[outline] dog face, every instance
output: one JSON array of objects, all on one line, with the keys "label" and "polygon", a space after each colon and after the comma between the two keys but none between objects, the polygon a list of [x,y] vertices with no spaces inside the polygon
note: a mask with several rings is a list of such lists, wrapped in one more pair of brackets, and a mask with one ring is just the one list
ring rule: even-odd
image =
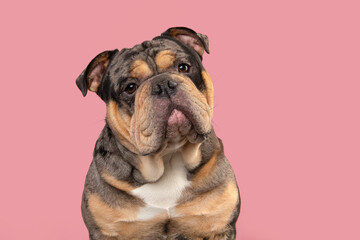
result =
[{"label": "dog face", "polygon": [[204,51],[209,52],[208,40],[206,36],[195,32],[189,28],[170,28],[160,36],[155,38],[151,41],[146,41],[129,49],[106,51],[96,56],[78,78],[76,82],[85,97],[87,90],[95,92],[105,101],[107,108],[106,120],[112,131],[124,146],[136,154],[145,155],[160,153],[164,150],[187,141],[195,143],[202,142],[211,131],[211,124],[213,105],[213,90],[212,81],[202,65],[202,58]]}]

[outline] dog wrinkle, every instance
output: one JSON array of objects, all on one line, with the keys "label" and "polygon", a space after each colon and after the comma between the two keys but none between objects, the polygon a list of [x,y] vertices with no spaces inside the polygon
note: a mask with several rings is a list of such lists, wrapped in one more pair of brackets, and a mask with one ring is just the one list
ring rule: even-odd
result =
[{"label": "dog wrinkle", "polygon": [[148,127],[151,125],[149,123],[148,126],[144,129],[140,131],[143,136],[148,138],[149,136],[150,138],[153,133],[152,128]]},{"label": "dog wrinkle", "polygon": [[[175,74],[170,74],[180,83],[178,92],[182,93],[181,95],[177,94],[171,98],[172,102],[176,105],[185,107],[191,111],[191,115],[189,118],[196,121],[195,124],[192,120],[192,122],[195,126],[194,127],[199,131],[206,133],[210,131],[211,127],[211,112],[212,108],[208,105],[206,97],[197,89],[195,85],[191,80],[186,77]],[[191,99],[191,101],[185,100],[187,99]]]},{"label": "dog wrinkle", "polygon": [[153,133],[152,135],[152,133],[148,134],[144,134],[143,131],[139,131],[140,139],[143,144],[143,145],[152,146],[151,142],[152,138]]},{"label": "dog wrinkle", "polygon": [[144,84],[140,85],[139,89],[137,91],[135,101],[135,109],[141,109],[142,107],[150,97],[149,95],[150,89],[150,83],[149,85],[146,81]]},{"label": "dog wrinkle", "polygon": [[212,80],[208,73],[204,70],[203,70],[201,74],[205,84],[206,90],[206,96],[207,102],[210,108],[210,115],[212,118],[213,114],[214,98],[214,92]]},{"label": "dog wrinkle", "polygon": [[155,124],[154,117],[154,109],[150,106],[154,106],[153,99],[149,97],[150,89],[149,84],[143,84],[143,86],[139,88],[135,100],[135,111],[132,117],[130,126],[131,132],[130,130],[131,136],[140,152],[151,152],[157,149],[153,147],[158,145],[159,138]]},{"label": "dog wrinkle", "polygon": [[126,147],[131,151],[135,153],[137,153],[138,152],[133,143],[130,137],[129,129],[129,125],[130,117],[125,113],[119,111],[117,104],[115,101],[111,100],[107,105],[107,121],[112,131],[117,137],[125,147]]},{"label": "dog wrinkle", "polygon": [[196,104],[204,111],[208,111],[209,107],[209,105],[207,102],[206,96],[202,95],[195,85],[189,78],[177,75],[178,74],[172,74],[172,76],[173,76],[179,80],[179,81],[184,84],[181,84],[181,88],[183,88],[183,92],[190,96],[194,96],[190,99],[193,99]]}]

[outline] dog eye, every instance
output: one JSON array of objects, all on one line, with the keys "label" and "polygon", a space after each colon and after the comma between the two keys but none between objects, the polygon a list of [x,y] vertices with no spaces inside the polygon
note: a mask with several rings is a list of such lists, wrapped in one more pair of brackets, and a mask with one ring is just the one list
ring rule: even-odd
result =
[{"label": "dog eye", "polygon": [[190,65],[189,65],[185,63],[181,63],[183,64],[179,64],[178,67],[178,71],[184,73],[185,73],[189,72],[190,69]]},{"label": "dog eye", "polygon": [[135,92],[137,88],[137,85],[133,83],[131,83],[127,85],[125,89],[125,91],[129,94],[131,94]]}]

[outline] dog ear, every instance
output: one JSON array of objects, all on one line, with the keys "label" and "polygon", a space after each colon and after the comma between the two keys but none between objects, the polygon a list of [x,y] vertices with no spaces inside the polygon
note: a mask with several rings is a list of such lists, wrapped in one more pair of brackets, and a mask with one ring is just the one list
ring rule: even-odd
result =
[{"label": "dog ear", "polygon": [[84,97],[86,96],[88,90],[95,92],[97,92],[99,86],[105,73],[108,66],[113,57],[118,51],[116,48],[115,50],[109,51],[105,51],[99,54],[90,62],[86,68],[80,75],[76,80],[76,83],[78,87],[81,91]]},{"label": "dog ear", "polygon": [[184,27],[172,27],[174,28],[170,28],[160,35],[165,36],[170,36],[179,40],[192,48],[201,56],[203,55],[205,49],[206,53],[210,53],[209,48],[209,41],[207,36],[200,33],[196,33],[194,30]]}]

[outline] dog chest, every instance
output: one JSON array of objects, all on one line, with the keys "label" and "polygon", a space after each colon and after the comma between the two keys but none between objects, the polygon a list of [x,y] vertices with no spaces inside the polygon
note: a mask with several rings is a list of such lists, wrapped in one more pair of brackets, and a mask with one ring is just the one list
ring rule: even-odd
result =
[{"label": "dog chest", "polygon": [[172,207],[176,206],[177,201],[181,195],[182,191],[188,186],[189,186],[191,182],[187,180],[187,171],[185,167],[184,161],[180,153],[175,153],[167,157],[164,161],[164,173],[162,177],[157,181],[153,183],[149,183],[142,186],[133,190],[132,189],[132,194],[144,200],[144,201],[149,207],[153,207],[163,209],[168,209]]}]

